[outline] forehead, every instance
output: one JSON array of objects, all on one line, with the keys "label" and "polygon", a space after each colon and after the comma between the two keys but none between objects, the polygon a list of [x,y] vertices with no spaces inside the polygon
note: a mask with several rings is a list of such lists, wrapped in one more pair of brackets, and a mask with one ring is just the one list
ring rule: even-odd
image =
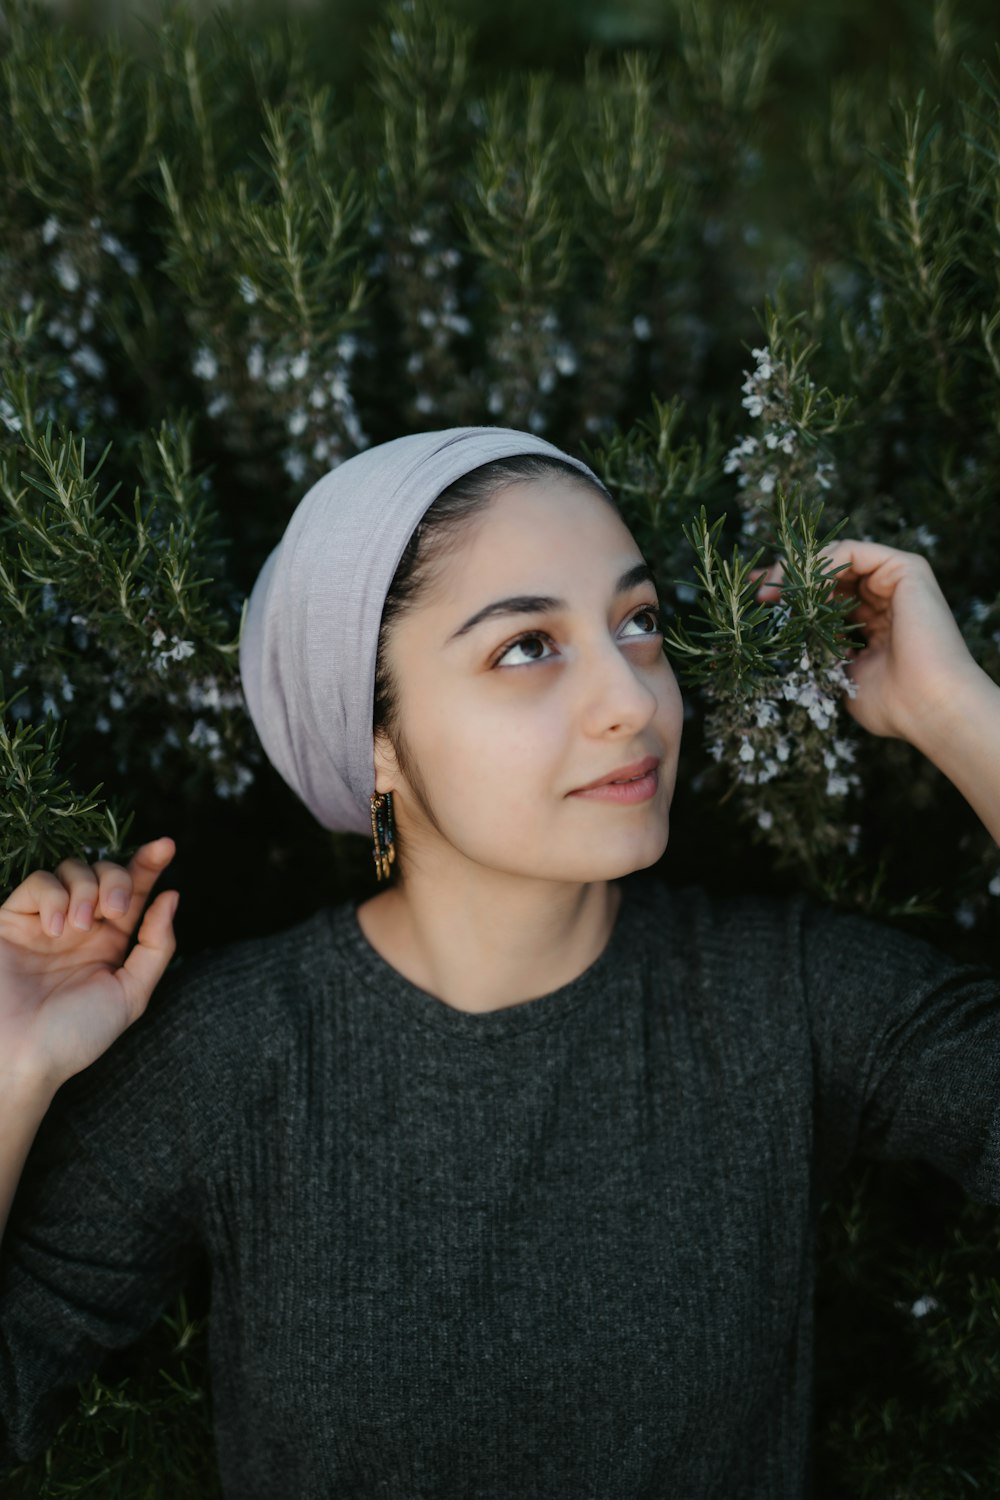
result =
[{"label": "forehead", "polygon": [[[460,531],[453,548],[446,548],[441,560],[440,578],[452,588],[480,587],[483,579],[524,583],[526,569],[536,574],[568,563],[605,562],[607,572],[612,570],[620,553],[636,546],[627,527],[613,504],[582,479],[559,476],[507,485]],[[615,556],[608,556],[608,548],[615,549]]]}]

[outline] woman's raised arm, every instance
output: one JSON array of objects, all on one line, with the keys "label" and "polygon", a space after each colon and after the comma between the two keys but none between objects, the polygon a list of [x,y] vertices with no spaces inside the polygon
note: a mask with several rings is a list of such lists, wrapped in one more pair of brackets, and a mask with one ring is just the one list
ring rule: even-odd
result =
[{"label": "woman's raised arm", "polygon": [[[1000,687],[977,664],[968,649],[930,565],[924,556],[870,541],[842,539],[824,551],[829,567],[841,569],[833,580],[834,593],[856,601],[848,619],[864,625],[866,645],[850,654],[849,673],[858,691],[844,700],[848,712],[872,734],[904,739],[921,751],[962,793],[994,839],[1000,844]],[[783,568],[779,561],[764,574],[757,596],[766,601],[779,597]]]},{"label": "woman's raised arm", "polygon": [[98,1058],[144,1010],[177,947],[172,924],[179,893],[162,891],[143,917],[135,947],[128,953],[129,942],[153,886],[175,853],[174,841],[164,838],[140,847],[126,868],[106,860],[90,865],[76,859],[64,859],[53,873],[36,869],[0,906],[0,1241],[28,1151],[49,1104],[60,1085]]}]

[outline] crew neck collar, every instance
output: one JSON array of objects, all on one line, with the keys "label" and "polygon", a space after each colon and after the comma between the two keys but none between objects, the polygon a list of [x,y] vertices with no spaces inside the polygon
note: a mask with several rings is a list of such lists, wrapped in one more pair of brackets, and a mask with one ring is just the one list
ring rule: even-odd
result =
[{"label": "crew neck collar", "polygon": [[461,1039],[475,1041],[500,1040],[553,1025],[588,999],[602,991],[628,955],[633,954],[641,926],[642,893],[652,881],[645,871],[638,871],[621,878],[622,896],[612,933],[604,948],[583,972],[570,981],[542,995],[497,1010],[474,1013],[459,1010],[411,981],[391,964],[372,946],[359,924],[357,909],[367,897],[357,895],[327,910],[334,935],[356,978],[379,997],[387,1012],[402,1012],[419,1023]]}]

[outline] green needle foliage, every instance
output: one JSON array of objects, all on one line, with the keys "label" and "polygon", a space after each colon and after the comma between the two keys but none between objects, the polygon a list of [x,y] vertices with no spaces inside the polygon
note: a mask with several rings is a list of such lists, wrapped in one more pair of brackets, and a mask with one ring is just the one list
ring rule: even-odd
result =
[{"label": "green needle foliage", "polygon": [[[656,7],[554,2],[545,9],[481,0],[383,0],[371,6],[194,10],[187,2],[122,8],[121,28],[72,22],[36,0],[9,0],[0,9],[0,892],[71,855],[127,861],[141,841],[171,833],[183,951],[279,928],[370,883],[368,846],[320,831],[262,757],[239,689],[238,646],[245,597],[298,500],[317,477],[362,448],[409,431],[486,421],[526,428],[582,455],[609,485],[659,583],[667,651],[684,689],[686,727],[663,877],[723,889],[798,890],[924,933],[959,956],[1000,966],[1000,851],[954,788],[907,743],[868,736],[849,715],[848,649],[864,650],[821,554],[834,538],[868,538],[928,557],[974,658],[1000,682],[1000,64],[993,11],[983,0],[859,9],[673,0]],[[823,1500],[894,1494],[938,1500],[1000,1493],[1000,1299],[997,1215],[921,1165],[861,1163],[822,1210],[819,1237],[817,1483]],[[156,1497],[216,1494],[203,1326],[211,1316],[203,1274],[153,1330],[88,1380],[52,1447],[6,1483],[10,1496]],[[761,603],[752,571],[783,561],[781,602]],[[219,851],[253,882],[220,881]]]}]

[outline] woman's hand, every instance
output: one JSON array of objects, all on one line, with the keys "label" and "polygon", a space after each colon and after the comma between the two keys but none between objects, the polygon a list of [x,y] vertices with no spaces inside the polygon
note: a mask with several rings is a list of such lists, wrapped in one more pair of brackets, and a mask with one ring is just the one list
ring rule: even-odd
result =
[{"label": "woman's hand", "polygon": [[[177,948],[172,922],[180,895],[175,891],[161,892],[143,916],[136,945],[126,957],[133,932],[154,884],[175,854],[174,841],[165,837],[140,847],[126,867],[103,860],[91,866],[73,857],[62,861],[53,872],[34,870],[0,906],[0,1086],[25,1085],[54,1094],[65,1080],[92,1064],[142,1012]],[[115,905],[116,896],[125,900],[121,911]]]},{"label": "woman's hand", "polygon": [[[959,689],[981,671],[968,649],[927,559],[919,554],[868,541],[841,539],[823,552],[825,570],[848,564],[832,581],[834,596],[855,599],[855,608],[844,617],[863,626],[866,645],[849,651],[848,674],[857,687],[856,696],[844,698],[846,710],[865,728],[875,735],[901,738],[918,745],[926,740],[928,730],[952,709]],[[767,570],[755,569],[755,577],[764,574],[757,596],[764,602],[778,598],[784,571],[780,562]]]}]

